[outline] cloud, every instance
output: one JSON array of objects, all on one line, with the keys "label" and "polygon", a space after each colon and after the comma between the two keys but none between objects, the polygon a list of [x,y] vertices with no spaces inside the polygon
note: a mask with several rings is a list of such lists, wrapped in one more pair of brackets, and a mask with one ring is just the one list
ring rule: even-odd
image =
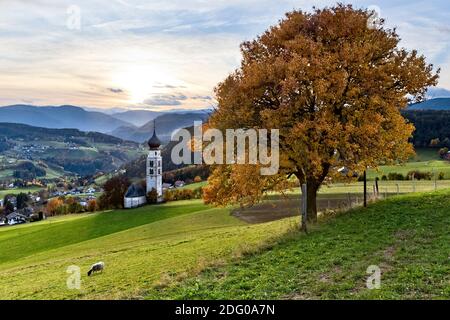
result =
[{"label": "cloud", "polygon": [[182,94],[178,95],[173,95],[170,94],[166,95],[156,95],[151,97],[151,98],[144,100],[143,104],[150,106],[177,106],[182,104],[182,101],[186,100],[189,98],[187,96]]},{"label": "cloud", "polygon": [[[253,39],[283,17],[284,13],[293,9],[311,10],[313,5],[320,7],[336,4],[336,0],[183,0],[163,1],[120,0],[76,1],[81,10],[81,30],[71,30],[67,28],[67,8],[75,2],[71,0],[52,1],[0,0],[0,48],[7,48],[0,58],[0,104],[20,103],[25,98],[43,105],[69,104],[109,108],[134,104],[146,97],[147,106],[179,106],[183,108],[203,108],[215,103],[213,93],[214,87],[239,65],[241,60],[239,45],[242,41]],[[398,26],[397,30],[402,40],[401,45],[409,49],[416,49],[427,57],[428,61],[442,68],[439,86],[450,89],[450,34],[447,20],[450,6],[448,0],[420,1],[354,0],[355,7],[367,7],[375,3],[381,8],[381,16],[386,19],[389,27]]]},{"label": "cloud", "polygon": [[106,89],[114,93],[123,93],[124,91],[122,89],[118,88],[108,88]]},{"label": "cloud", "polygon": [[171,89],[186,88],[186,87],[182,85],[178,86],[167,84],[156,84],[152,86],[153,88],[166,89]]},{"label": "cloud", "polygon": [[198,95],[196,96],[192,96],[191,99],[196,100],[213,100],[213,97],[211,96],[204,96]]}]

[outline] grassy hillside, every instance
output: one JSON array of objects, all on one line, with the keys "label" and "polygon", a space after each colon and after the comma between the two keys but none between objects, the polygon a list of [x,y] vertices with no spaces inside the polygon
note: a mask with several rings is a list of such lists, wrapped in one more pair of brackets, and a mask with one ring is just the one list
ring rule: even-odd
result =
[{"label": "grassy hillside", "polygon": [[[288,221],[280,221],[267,224],[250,226],[231,216],[227,209],[211,209],[196,201],[170,203],[159,206],[149,206],[139,209],[126,211],[122,210],[112,212],[50,220],[40,223],[0,229],[0,294],[1,298],[54,299],[77,298],[142,298],[148,296],[148,291],[154,286],[161,286],[174,278],[196,273],[211,262],[221,260],[225,261],[231,257],[251,248],[257,247],[270,239],[284,234],[291,225]],[[80,266],[83,274],[81,291],[66,288],[67,268],[70,264]],[[105,273],[87,278],[86,273],[90,265],[99,260],[105,261],[106,268]]]},{"label": "grassy hillside", "polygon": [[81,175],[91,175],[99,171],[108,172],[118,168],[124,164],[139,157],[146,151],[136,143],[122,140],[118,138],[97,132],[84,132],[74,129],[52,129],[28,126],[23,124],[5,123],[0,123],[0,179],[10,180],[19,163],[26,159],[38,166],[40,161],[44,167],[46,174],[38,177],[49,179],[57,178],[66,174],[75,173]]},{"label": "grassy hillside", "polygon": [[28,188],[16,188],[12,189],[0,190],[0,199],[3,199],[5,195],[12,194],[27,193],[33,193],[38,191],[42,188],[36,187],[30,187]]},{"label": "grassy hillside", "polygon": [[[399,196],[373,204],[367,209],[359,209],[325,218],[306,235],[291,231],[298,225],[298,217],[258,224],[247,224],[231,216],[229,209],[210,208],[197,201],[176,202],[130,210],[119,210],[96,214],[75,215],[53,219],[42,222],[0,229],[0,297],[7,299],[49,299],[184,298],[294,298],[421,298],[450,298],[450,214],[450,190],[438,192]],[[382,271],[381,289],[372,291],[365,288],[366,270],[369,265],[378,265]],[[66,268],[72,265],[80,266],[82,274],[81,290],[68,290]],[[105,261],[105,271],[92,277],[85,276],[89,266],[96,261]]]},{"label": "grassy hillside", "polygon": [[[246,257],[231,264],[206,270],[199,275],[167,288],[154,290],[149,297],[156,298],[213,299],[350,299],[360,298],[367,299],[450,299],[450,216],[447,211],[450,206],[450,190],[436,193],[417,194],[397,197],[371,205],[368,209],[358,209],[330,218],[311,230],[308,235],[300,234],[291,235],[272,248]],[[371,265],[378,265],[382,273],[380,289],[370,290],[366,288],[367,268]]]}]

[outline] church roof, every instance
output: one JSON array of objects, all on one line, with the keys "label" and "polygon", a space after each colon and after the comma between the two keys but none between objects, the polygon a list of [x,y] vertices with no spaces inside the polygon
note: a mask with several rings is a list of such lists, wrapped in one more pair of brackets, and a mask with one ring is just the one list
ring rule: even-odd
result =
[{"label": "church roof", "polygon": [[151,150],[152,149],[158,149],[160,147],[161,143],[161,142],[157,136],[156,134],[156,130],[155,123],[154,124],[153,129],[153,134],[151,138],[149,139],[148,144]]},{"label": "church roof", "polygon": [[146,196],[146,192],[142,186],[141,185],[133,184],[128,188],[128,189],[125,195],[126,198],[130,198]]}]

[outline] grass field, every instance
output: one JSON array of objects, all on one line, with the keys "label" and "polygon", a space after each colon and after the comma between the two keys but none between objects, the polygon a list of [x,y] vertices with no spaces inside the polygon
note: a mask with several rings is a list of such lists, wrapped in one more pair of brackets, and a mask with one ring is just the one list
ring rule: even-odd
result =
[{"label": "grass field", "polygon": [[[251,254],[230,264],[206,269],[199,276],[190,278],[164,288],[153,289],[150,297],[168,299],[359,299],[450,299],[450,216],[447,211],[450,206],[450,191],[441,191],[433,194],[428,193],[400,196],[373,204],[367,209],[358,209],[326,219],[310,230],[309,234],[291,234],[282,241],[268,250]],[[381,271],[381,288],[369,290],[366,285],[368,275],[367,270],[370,265],[377,265]]]},{"label": "grass field", "polygon": [[4,190],[0,190],[0,199],[3,199],[5,195],[12,194],[18,194],[22,192],[25,193],[29,193],[29,192],[33,193],[38,191],[42,188],[36,187],[31,187],[29,188],[17,188]]},{"label": "grass field", "polygon": [[405,176],[409,171],[416,170],[433,173],[436,175],[443,171],[445,179],[450,179],[450,162],[448,161],[441,160],[438,155],[438,149],[425,148],[421,148],[416,150],[416,154],[411,160],[406,163],[401,165],[387,166],[382,166],[377,170],[368,170],[367,177],[368,179],[373,180],[377,177],[381,178],[383,175],[387,175],[392,172],[399,173],[403,174]]},{"label": "grass field", "polygon": [[[210,263],[216,261],[225,261],[247,250],[258,247],[264,243],[284,234],[292,225],[288,220],[250,226],[230,215],[227,209],[212,209],[205,206],[198,201],[167,203],[159,206],[149,206],[130,211],[121,210],[105,213],[60,219],[53,219],[38,223],[0,229],[0,297],[4,299],[18,298],[25,299],[52,299],[93,298],[97,299],[122,298],[139,298],[148,297],[150,287],[163,285],[174,278],[194,274]],[[66,285],[67,274],[66,269],[71,265],[80,266],[82,271],[82,290],[69,290]],[[104,261],[107,267],[104,273],[89,278],[85,274],[91,264],[100,260]]]},{"label": "grass field", "polygon": [[[395,197],[373,204],[367,209],[357,209],[331,217],[325,217],[305,235],[293,231],[297,226],[298,218],[290,218],[267,223],[249,225],[231,216],[229,209],[209,208],[197,200],[174,202],[156,206],[148,206],[133,210],[119,210],[95,214],[74,215],[54,218],[41,222],[0,229],[0,297],[4,299],[91,299],[222,298],[294,298],[450,298],[450,234],[449,223],[450,191],[440,191],[436,193],[419,193]],[[382,287],[378,290],[369,290],[365,288],[366,268],[374,264],[380,266],[382,273]],[[71,290],[65,285],[69,274],[65,272],[70,265],[80,266],[82,274],[81,290]],[[91,264],[100,260],[105,262],[106,268],[103,273],[87,278],[86,273]]]},{"label": "grass field", "polygon": [[177,189],[188,189],[192,190],[196,189],[200,187],[203,187],[207,185],[207,181],[204,181],[200,182],[188,184],[180,188]]}]

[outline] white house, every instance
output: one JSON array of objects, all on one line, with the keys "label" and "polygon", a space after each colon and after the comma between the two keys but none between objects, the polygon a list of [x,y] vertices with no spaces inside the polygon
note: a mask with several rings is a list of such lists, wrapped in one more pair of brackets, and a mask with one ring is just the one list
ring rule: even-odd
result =
[{"label": "white house", "polygon": [[133,208],[138,207],[146,203],[146,194],[145,190],[142,186],[134,184],[132,184],[128,189],[125,195],[124,200],[124,208]]}]

